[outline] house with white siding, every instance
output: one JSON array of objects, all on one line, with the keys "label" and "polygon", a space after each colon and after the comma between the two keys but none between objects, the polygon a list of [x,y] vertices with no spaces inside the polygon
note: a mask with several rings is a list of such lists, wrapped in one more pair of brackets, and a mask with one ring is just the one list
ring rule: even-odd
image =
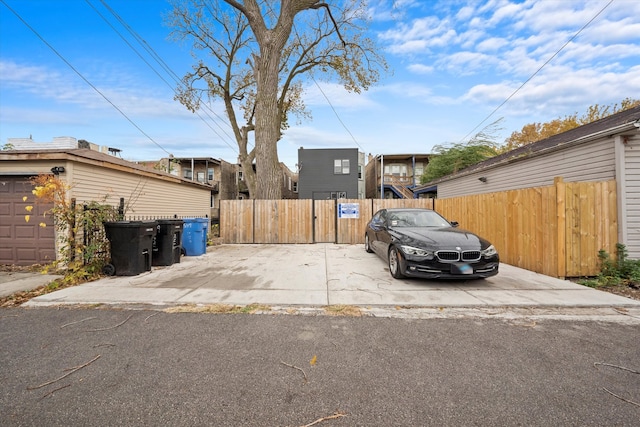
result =
[{"label": "house with white siding", "polygon": [[626,246],[632,259],[640,259],[640,110],[639,106],[528,145],[520,147],[464,169],[456,173],[422,185],[414,189],[415,194],[437,191],[437,198],[449,198],[477,194],[499,192],[510,190],[553,185],[555,177],[562,177],[565,182],[598,181],[615,180],[617,187],[618,219],[619,229],[618,234],[619,242]]}]

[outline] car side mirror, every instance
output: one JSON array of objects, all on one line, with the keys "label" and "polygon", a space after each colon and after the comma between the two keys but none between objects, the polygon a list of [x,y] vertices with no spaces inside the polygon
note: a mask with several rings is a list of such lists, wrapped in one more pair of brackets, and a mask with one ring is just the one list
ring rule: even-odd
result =
[{"label": "car side mirror", "polygon": [[451,226],[454,227],[458,227],[459,225],[460,224],[456,221],[450,221]]}]

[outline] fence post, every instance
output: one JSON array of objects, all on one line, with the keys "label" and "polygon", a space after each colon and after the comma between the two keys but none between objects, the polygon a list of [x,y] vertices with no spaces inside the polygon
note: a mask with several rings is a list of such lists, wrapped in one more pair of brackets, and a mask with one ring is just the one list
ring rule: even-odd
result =
[{"label": "fence post", "polygon": [[334,214],[335,212],[334,219],[335,236],[334,240],[336,244],[340,244],[339,237],[340,235],[338,227],[339,227],[340,223],[338,220],[338,201],[337,197],[334,201]]},{"label": "fence post", "polygon": [[70,257],[70,261],[75,261],[76,245],[76,231],[75,233],[77,216],[76,209],[76,198],[72,198],[70,206],[71,214],[69,228],[68,233],[69,245]]},{"label": "fence post", "polygon": [[556,218],[557,224],[557,277],[563,279],[566,277],[566,187],[562,177],[554,177],[554,184],[556,192],[556,201],[557,213]]},{"label": "fence post", "polygon": [[118,210],[118,220],[123,220],[124,218],[124,198],[120,198]]}]

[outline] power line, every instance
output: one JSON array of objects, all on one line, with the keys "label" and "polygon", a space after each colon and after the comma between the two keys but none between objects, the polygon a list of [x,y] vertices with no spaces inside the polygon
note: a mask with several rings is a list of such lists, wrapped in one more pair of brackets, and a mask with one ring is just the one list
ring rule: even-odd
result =
[{"label": "power line", "polygon": [[[337,118],[340,123],[347,132],[351,137],[355,143],[360,149],[363,152],[365,152],[364,148],[360,144],[341,118],[337,111],[326,94],[313,76],[310,76],[316,86],[325,99]],[[293,29],[297,38],[299,43],[302,44],[302,40],[300,36],[294,22]]]},{"label": "power line", "polygon": [[[110,12],[138,42],[172,78],[176,84],[183,85],[181,79],[152,47],[121,17],[116,13],[114,9],[109,6],[105,0],[100,0],[101,2]],[[209,111],[230,128],[232,127],[224,118],[219,116],[215,111],[205,104],[203,104]],[[226,131],[220,127],[218,123],[215,124],[226,134]],[[130,46],[134,51],[136,50]],[[209,115],[209,118],[213,119]]]},{"label": "power line", "polygon": [[[329,105],[338,120],[343,127],[351,137],[356,144],[362,152],[365,152],[364,148],[360,144],[341,118],[337,111],[326,94],[318,83],[313,76],[310,76],[314,83]],[[302,44],[302,40],[300,36],[294,22],[293,25],[293,30],[299,43]],[[274,15],[276,15],[273,9],[269,3],[265,1],[265,4],[270,10]]]},{"label": "power line", "polygon": [[549,63],[570,43],[584,30],[601,14],[612,4],[614,0],[611,0],[577,32],[559,49],[544,63],[524,82],[484,119],[466,135],[459,141],[462,142],[466,139],[493,115],[510,100]]},{"label": "power line", "polygon": [[28,28],[48,47],[67,65],[86,83],[124,117],[128,121],[145,136],[159,148],[169,155],[171,154],[143,130],[116,105],[86,78],[62,55],[51,45],[32,27],[15,11],[10,7],[6,3],[4,0],[0,0],[4,5],[8,9]]},{"label": "power line", "polygon": [[[173,80],[177,85],[182,85],[182,83],[177,75],[151,46],[137,33],[127,24],[125,20],[118,15],[104,0],[100,1],[105,7],[138,42],[163,69]],[[89,0],[85,0],[88,5],[92,8],[144,63],[175,93],[175,89],[138,51],[97,9]],[[196,111],[196,115],[228,146],[233,150],[237,152],[237,147],[233,146],[219,133]],[[205,110],[204,112],[219,129],[225,134],[228,139],[231,139],[227,132]],[[226,121],[219,116],[206,104],[202,104],[212,113],[221,120],[226,123]]]}]

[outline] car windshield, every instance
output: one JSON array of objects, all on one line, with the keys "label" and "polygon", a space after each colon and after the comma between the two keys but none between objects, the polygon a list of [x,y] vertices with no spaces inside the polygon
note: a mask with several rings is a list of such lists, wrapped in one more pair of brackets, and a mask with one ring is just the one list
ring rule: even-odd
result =
[{"label": "car windshield", "polygon": [[421,211],[417,210],[415,211],[404,211],[390,212],[389,217],[389,225],[393,227],[447,227],[452,225],[434,211]]}]

